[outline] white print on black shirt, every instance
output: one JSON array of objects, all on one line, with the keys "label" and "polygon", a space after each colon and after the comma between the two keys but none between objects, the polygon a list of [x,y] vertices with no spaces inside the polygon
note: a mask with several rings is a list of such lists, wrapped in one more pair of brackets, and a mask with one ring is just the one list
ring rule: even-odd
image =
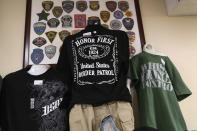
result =
[{"label": "white print on black shirt", "polygon": [[65,131],[65,118],[66,112],[58,108],[63,97],[65,91],[65,87],[63,83],[60,81],[45,81],[43,85],[34,85],[33,81],[29,86],[31,91],[30,98],[30,104],[31,114],[30,116],[32,120],[36,121],[38,126],[39,126],[38,131]]},{"label": "white print on black shirt", "polygon": [[150,62],[141,66],[142,72],[141,78],[142,80],[143,85],[141,86],[144,88],[148,87],[153,88],[160,88],[164,90],[171,91],[173,90],[173,87],[171,81],[167,72],[164,65],[159,63],[152,63]]},{"label": "white print on black shirt", "polygon": [[72,41],[72,45],[74,60],[74,83],[75,81],[78,85],[97,84],[112,84],[116,82],[117,80],[118,64],[118,60],[117,55],[118,55],[117,48],[117,38],[113,36],[109,35],[95,35],[97,36],[92,36],[80,37],[75,40]]}]

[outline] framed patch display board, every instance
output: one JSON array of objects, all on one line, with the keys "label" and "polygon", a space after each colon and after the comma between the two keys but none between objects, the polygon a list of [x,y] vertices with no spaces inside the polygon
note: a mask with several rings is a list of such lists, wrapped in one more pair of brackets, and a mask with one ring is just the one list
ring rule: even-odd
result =
[{"label": "framed patch display board", "polygon": [[143,27],[141,17],[140,9],[138,0],[27,0],[26,15],[25,37],[24,44],[24,61],[23,66],[26,67],[27,65],[38,64],[56,64],[60,53],[60,49],[66,36],[74,34],[82,30],[86,27],[88,17],[95,16],[99,17],[102,25],[109,29],[116,30],[121,30],[126,31],[128,35],[130,40],[130,50],[131,56],[140,52],[145,42]]}]

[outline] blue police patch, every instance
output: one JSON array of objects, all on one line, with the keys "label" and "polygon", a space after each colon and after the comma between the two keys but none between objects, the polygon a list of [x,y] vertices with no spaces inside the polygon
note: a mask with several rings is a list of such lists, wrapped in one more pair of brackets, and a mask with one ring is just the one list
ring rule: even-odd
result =
[{"label": "blue police patch", "polygon": [[127,30],[132,30],[132,29],[134,25],[134,20],[131,18],[124,18],[122,21],[122,22],[124,26]]},{"label": "blue police patch", "polygon": [[43,34],[46,28],[46,23],[42,22],[36,22],[38,23],[34,23],[33,28],[34,26],[34,30],[36,34],[41,35]]},{"label": "blue police patch", "polygon": [[34,49],[33,50],[33,51],[31,55],[31,59],[34,64],[38,64],[42,61],[44,57],[43,50],[38,48]]},{"label": "blue police patch", "polygon": [[122,19],[124,15],[122,11],[118,10],[114,12],[114,17],[117,19]]}]

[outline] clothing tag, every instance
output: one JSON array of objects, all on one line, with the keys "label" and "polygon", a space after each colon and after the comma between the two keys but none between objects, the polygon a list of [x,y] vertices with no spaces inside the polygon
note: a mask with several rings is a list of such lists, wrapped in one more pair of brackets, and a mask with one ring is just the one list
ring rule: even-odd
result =
[{"label": "clothing tag", "polygon": [[34,80],[34,85],[43,85],[43,80]]},{"label": "clothing tag", "polygon": [[34,109],[34,106],[35,98],[31,98],[30,101],[30,109]]},{"label": "clothing tag", "polygon": [[91,36],[91,32],[86,32],[88,33],[83,33],[83,36]]}]

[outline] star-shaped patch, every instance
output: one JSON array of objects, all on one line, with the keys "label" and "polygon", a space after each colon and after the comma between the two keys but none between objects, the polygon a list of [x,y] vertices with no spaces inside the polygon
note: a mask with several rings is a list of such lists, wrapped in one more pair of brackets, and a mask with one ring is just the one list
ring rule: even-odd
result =
[{"label": "star-shaped patch", "polygon": [[48,21],[46,20],[48,20],[48,16],[51,14],[45,12],[43,9],[41,13],[37,13],[37,14],[39,17],[39,21],[44,20]]}]

